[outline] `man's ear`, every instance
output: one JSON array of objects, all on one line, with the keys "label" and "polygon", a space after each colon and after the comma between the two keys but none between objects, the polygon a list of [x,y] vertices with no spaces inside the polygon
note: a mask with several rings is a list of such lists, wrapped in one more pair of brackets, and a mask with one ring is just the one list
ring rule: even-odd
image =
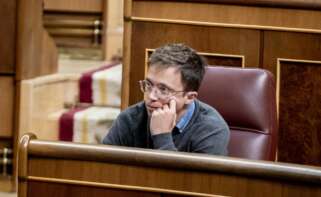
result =
[{"label": "man's ear", "polygon": [[189,91],[191,92],[187,92],[185,96],[186,100],[185,99],[185,104],[190,104],[191,103],[197,98],[198,94],[196,91]]}]

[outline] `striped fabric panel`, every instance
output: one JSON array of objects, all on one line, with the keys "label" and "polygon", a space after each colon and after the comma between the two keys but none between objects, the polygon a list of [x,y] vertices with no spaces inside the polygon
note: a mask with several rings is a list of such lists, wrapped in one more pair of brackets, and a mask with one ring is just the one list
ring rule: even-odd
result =
[{"label": "striped fabric panel", "polygon": [[121,92],[121,85],[122,69],[122,65],[120,64],[112,67],[108,69],[96,72],[92,75],[92,86],[93,94],[92,92],[93,103],[94,105],[113,106],[119,107],[121,102],[120,94]]},{"label": "striped fabric panel", "polygon": [[111,127],[112,123],[116,118],[120,112],[120,108],[98,107],[90,107],[85,110],[77,112],[74,116],[73,141],[73,142],[88,143],[101,143],[102,139],[107,133],[109,128]]},{"label": "striped fabric panel", "polygon": [[86,109],[87,108],[74,108],[62,114],[59,119],[59,140],[66,141],[72,141],[73,137],[74,119],[74,117],[76,113]]},{"label": "striped fabric panel", "polygon": [[[91,107],[85,108],[80,108],[72,109],[62,115],[59,120],[59,140],[89,143],[99,143],[101,137],[105,135],[111,125],[112,121],[116,118],[120,111],[118,108],[100,107]],[[120,107],[121,80],[122,74],[122,65],[118,63],[112,63],[91,71],[84,73],[79,81],[79,102],[92,103],[99,106],[104,105]]]},{"label": "striped fabric panel", "polygon": [[105,65],[97,69],[93,70],[83,73],[79,81],[79,91],[80,89],[79,96],[79,100],[80,102],[89,103],[93,103],[92,92],[92,75],[97,72],[111,68],[114,66],[119,65],[119,63],[117,62],[112,63],[107,65]]}]

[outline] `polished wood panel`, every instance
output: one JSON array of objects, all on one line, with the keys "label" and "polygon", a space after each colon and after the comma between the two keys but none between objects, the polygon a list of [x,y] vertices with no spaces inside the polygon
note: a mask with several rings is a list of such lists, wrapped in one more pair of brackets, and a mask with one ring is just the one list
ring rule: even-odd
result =
[{"label": "polished wood panel", "polygon": [[44,0],[44,9],[46,10],[55,11],[59,11],[86,12],[102,12],[103,8],[103,0],[59,0]]},{"label": "polished wood panel", "polygon": [[[208,65],[217,66],[221,66],[240,67],[245,67],[245,57],[240,55],[219,54],[217,53],[208,53],[198,52],[199,55],[203,56],[208,64]],[[145,56],[145,74],[147,70],[147,68],[148,60],[153,51],[155,51],[155,49],[146,49]]]},{"label": "polished wood panel", "polygon": [[279,64],[280,94],[279,112],[283,115],[280,116],[279,133],[280,131],[279,150],[279,160],[288,162],[318,165],[321,163],[321,120],[320,122],[321,114],[321,61],[317,63],[302,62],[293,60],[291,61],[281,60]]},{"label": "polished wood panel", "polygon": [[69,11],[60,10],[59,12],[52,12],[46,11],[44,14],[44,25],[46,29],[49,33],[54,39],[57,46],[62,47],[72,47],[93,48],[93,47],[100,48],[101,40],[103,29],[107,27],[106,24],[102,24],[105,22],[102,18],[102,12],[98,13],[86,13],[85,11],[73,13]]},{"label": "polished wood panel", "polygon": [[[19,80],[34,77],[36,70],[41,67],[41,58],[33,58],[37,55],[38,57],[41,53],[42,43],[42,1],[36,0],[32,0],[28,2],[24,1],[18,1],[18,16],[17,14],[18,20],[17,30],[19,33],[17,43],[17,47],[16,78]],[[35,43],[35,39],[37,40]]]},{"label": "polished wood panel", "polygon": [[1,116],[0,123],[0,137],[8,137],[8,138],[12,137],[13,133],[13,122],[14,92],[15,92],[14,87],[14,77],[10,77],[0,76],[0,90],[2,90],[0,102],[0,112]]},{"label": "polished wood panel", "polygon": [[[27,2],[22,0],[23,1],[18,1],[18,5],[17,9],[18,15],[18,23],[17,27],[18,35],[16,54],[16,79],[19,80],[27,79],[41,75],[53,73],[57,71],[57,65],[58,67],[57,59],[52,57],[58,57],[53,53],[55,49],[45,49],[42,47],[55,47],[50,40],[51,38],[47,36],[45,31],[43,27],[43,19],[42,21],[43,9],[42,0],[32,0]],[[53,62],[49,64],[54,66],[42,65],[43,61],[43,57],[46,52],[51,52],[50,56],[51,56]]]},{"label": "polished wood panel", "polygon": [[249,25],[253,28],[276,27],[282,28],[307,29],[321,30],[321,26],[320,22],[321,18],[321,12],[317,10],[291,9],[273,8],[269,8],[250,6],[224,5],[215,3],[215,1],[210,3],[188,2],[175,0],[170,2],[164,1],[134,1],[132,9],[132,17],[138,17],[160,19],[169,19],[190,21],[211,22],[222,25],[233,24],[241,26],[242,25]]},{"label": "polished wood panel", "polygon": [[[110,190],[118,190],[142,192],[172,196],[184,195],[189,196],[212,196],[216,195],[239,196],[317,196],[321,195],[321,168],[307,166],[273,162],[254,161],[201,154],[181,153],[174,152],[131,148],[113,146],[81,144],[62,142],[35,140],[31,135],[24,135],[20,144],[19,155],[19,166],[22,165],[19,171],[19,184],[25,185],[30,192],[30,183],[34,185],[32,190],[40,185],[49,188],[57,188],[56,193],[64,194],[66,186],[74,187],[75,191],[94,192],[99,188]],[[25,193],[19,191],[19,197]],[[42,170],[45,165],[47,170]]]},{"label": "polished wood panel", "polygon": [[7,147],[11,147],[12,145],[12,141],[9,137],[9,139],[5,137],[0,137],[0,149],[7,148]]},{"label": "polished wood panel", "polygon": [[[279,78],[277,71],[278,59],[292,59],[312,61],[321,61],[321,22],[320,1],[305,1],[297,0],[289,1],[283,0],[251,1],[189,0],[178,1],[172,0],[155,1],[151,0],[126,0],[125,4],[126,8],[125,23],[132,24],[132,29],[125,27],[125,37],[130,34],[131,39],[126,41],[125,45],[131,48],[123,60],[131,62],[124,65],[124,70],[128,72],[129,78],[124,78],[123,93],[127,97],[122,97],[124,103],[123,108],[140,100],[142,96],[137,87],[137,81],[143,77],[144,69],[143,65],[145,48],[157,47],[169,42],[182,41],[202,52],[219,53],[244,56],[244,67],[260,67],[270,71]],[[306,156],[296,157],[285,144],[279,147],[280,161],[284,161],[317,165],[321,165],[320,159],[316,159],[319,151],[311,147],[317,147],[319,143],[314,143],[303,150]],[[285,115],[282,109],[279,113],[280,120],[279,124],[283,126],[284,135],[291,130],[291,124],[286,124],[285,120],[293,122],[287,118],[295,116],[294,110]],[[315,134],[315,130],[319,130],[320,118],[312,124],[301,126],[304,131]],[[295,138],[299,142],[292,147],[300,147],[306,140],[289,134],[288,138]],[[279,100],[285,99],[281,92],[287,92],[286,87],[280,87]],[[302,93],[292,91],[291,97],[303,98]],[[224,60],[223,64],[233,65],[237,64],[234,60],[227,64]],[[313,96],[312,100],[317,99],[317,94],[308,93]],[[288,108],[286,102],[282,104],[283,109]],[[310,121],[308,116],[304,116],[306,122]],[[214,64],[221,64],[221,61],[215,61]],[[291,73],[294,78],[297,73]],[[240,43],[237,37],[242,38]]]},{"label": "polished wood panel", "polygon": [[[320,126],[321,122],[320,115],[316,106],[312,107],[313,111],[308,111],[309,108],[306,108],[301,105],[319,103],[321,102],[317,93],[318,83],[320,83],[320,77],[316,74],[319,74],[320,64],[309,64],[308,61],[317,61],[321,62],[321,50],[320,46],[321,40],[321,34],[304,34],[291,32],[284,32],[266,31],[264,34],[264,68],[272,71],[279,80],[279,114],[279,147],[278,149],[279,161],[290,162],[314,165],[321,165],[320,143],[317,136],[320,135]],[[282,61],[283,58],[293,59],[294,62]],[[278,64],[280,67],[280,73],[276,72]],[[312,118],[318,114],[319,117]],[[299,63],[303,61],[308,63]],[[309,84],[313,86],[308,86]]]},{"label": "polished wood panel", "polygon": [[106,60],[110,60],[116,56],[121,57],[122,57],[123,34],[123,25],[124,27],[123,18],[124,15],[123,10],[123,0],[118,1],[114,1],[110,0],[109,1],[105,1],[105,5],[104,20],[104,26],[109,28],[105,31],[104,32],[102,44],[104,48],[104,55]]},{"label": "polished wood panel", "polygon": [[[132,23],[130,20],[124,22],[124,26],[123,47],[123,64],[122,79],[121,100],[121,109],[123,110],[129,106],[129,96],[130,98],[129,91],[130,85],[129,83],[131,75],[130,72],[130,68],[131,68],[130,64],[131,60],[131,49],[132,43],[131,45],[132,33]],[[124,0],[124,17],[127,18],[131,16],[132,12],[132,0]]]},{"label": "polished wood panel", "polygon": [[220,56],[211,56],[203,55],[207,60],[207,62],[209,65],[216,66],[220,65],[221,66],[238,67],[244,67],[243,63],[243,59],[241,58],[234,57]]},{"label": "polished wood panel", "polygon": [[[29,182],[28,183],[28,196],[42,196],[59,197],[66,196],[70,197],[85,196],[104,197],[108,196],[117,197],[123,197],[127,196],[134,197],[161,197],[161,195],[159,194],[135,191],[128,191],[113,189],[97,188],[93,188],[84,186],[72,185],[52,183],[40,182],[35,181],[31,181]],[[49,196],[48,193],[52,193]]]},{"label": "polished wood panel", "polygon": [[[175,42],[185,43],[192,47],[201,53],[205,53],[209,54],[213,53],[217,53],[228,56],[229,55],[240,55],[245,57],[245,67],[254,67],[259,65],[259,56],[258,52],[260,48],[260,31],[242,29],[244,30],[229,28],[204,27],[196,26],[180,25],[172,24],[165,24],[142,22],[133,22],[132,38],[131,49],[131,61],[130,65],[132,69],[129,71],[131,72],[129,84],[129,94],[131,95],[129,99],[129,104],[133,104],[141,100],[142,96],[138,86],[138,81],[144,78],[145,64],[146,55],[144,50],[156,48],[166,43]],[[210,62],[222,64],[225,63],[229,64],[234,63],[236,64],[232,66],[240,66],[240,61],[223,61],[218,58],[211,57]],[[245,42],[248,44],[244,46]],[[183,35],[182,32],[186,32]]]},{"label": "polished wood panel", "polygon": [[321,34],[307,34],[309,33],[304,34],[292,32],[267,31],[266,31],[264,33],[264,52],[263,56],[264,61],[263,63],[264,67],[272,72],[276,77],[277,75],[276,71],[277,61],[278,58],[284,58],[304,60],[321,60],[321,46],[320,48],[321,40]]},{"label": "polished wood panel", "polygon": [[0,41],[1,45],[0,46],[0,73],[13,73],[15,68],[15,44],[16,26],[15,28],[16,20],[16,1],[12,0],[12,1],[1,0],[0,3]]},{"label": "polished wood panel", "polygon": [[[20,92],[19,84],[21,80],[55,72],[57,71],[57,52],[56,47],[50,36],[44,31],[42,18],[43,14],[43,0],[32,0],[28,1],[18,0],[9,0],[11,1],[0,0],[0,20],[1,24],[0,31],[0,87],[3,92],[0,101],[0,111],[1,115],[0,126],[0,139],[1,147],[5,147],[14,150],[13,161],[13,168],[16,164],[16,146],[17,132],[19,121],[19,90]],[[15,190],[15,170],[9,172],[9,175],[13,174],[12,179],[13,190]]]},{"label": "polished wood panel", "polygon": [[[43,0],[32,0],[28,1],[20,0],[16,0],[16,11],[15,9],[17,20],[13,25],[17,30],[14,36],[16,41],[14,45],[15,57],[13,75],[15,79],[14,89],[15,93],[14,98],[11,99],[15,104],[14,108],[15,110],[11,122],[13,122],[13,135],[11,139],[12,141],[14,154],[13,161],[13,177],[12,186],[13,190],[16,190],[15,183],[16,185],[15,178],[17,174],[16,164],[17,160],[16,161],[18,135],[20,106],[19,104],[20,100],[20,87],[19,85],[22,80],[56,72],[58,67],[57,50],[55,45],[52,39],[43,28]],[[24,189],[23,185],[20,189]]]},{"label": "polished wood panel", "polygon": [[[320,0],[314,1],[316,0],[245,0],[247,1],[241,0],[180,0],[183,1],[187,2],[206,3],[226,4],[229,5],[243,5],[252,6],[273,7],[294,8],[314,9],[318,9],[317,10],[321,9],[321,2]],[[155,1],[153,0],[133,0],[136,1]],[[176,0],[164,0],[162,1],[167,1],[171,2]]]},{"label": "polished wood panel", "polygon": [[42,47],[41,65],[41,69],[40,73],[43,74],[49,74],[54,73],[58,71],[58,51],[56,45],[54,41],[50,36],[47,31],[43,31],[42,36],[43,34]]},{"label": "polished wood panel", "polygon": [[12,180],[11,177],[0,177],[0,191],[5,192],[12,192],[12,189],[11,184]]},{"label": "polished wood panel", "polygon": [[98,52],[99,56],[98,58],[110,61],[111,59],[116,57],[120,58],[122,54],[121,50],[123,30],[123,12],[122,14],[123,1],[105,0],[69,0],[65,1],[59,0],[45,0],[45,11],[44,15],[45,21],[45,26],[51,36],[53,36],[56,43],[59,47],[68,48],[89,48]]}]

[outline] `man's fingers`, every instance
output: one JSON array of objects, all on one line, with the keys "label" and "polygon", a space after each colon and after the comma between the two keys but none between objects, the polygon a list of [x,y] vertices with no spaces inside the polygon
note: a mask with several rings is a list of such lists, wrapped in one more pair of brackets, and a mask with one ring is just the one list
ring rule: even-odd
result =
[{"label": "man's fingers", "polygon": [[158,108],[153,111],[151,116],[150,129],[152,135],[156,135],[162,133],[166,133],[171,132],[176,123],[176,100],[171,98],[168,104],[164,104],[161,108]]},{"label": "man's fingers", "polygon": [[166,103],[163,107],[164,112],[165,111],[169,111],[169,107]]},{"label": "man's fingers", "polygon": [[161,110],[163,109],[159,108],[154,111],[156,116],[157,113],[158,114],[159,114],[163,111]]},{"label": "man's fingers", "polygon": [[169,108],[171,112],[176,113],[176,100],[175,99],[171,99],[169,103]]}]

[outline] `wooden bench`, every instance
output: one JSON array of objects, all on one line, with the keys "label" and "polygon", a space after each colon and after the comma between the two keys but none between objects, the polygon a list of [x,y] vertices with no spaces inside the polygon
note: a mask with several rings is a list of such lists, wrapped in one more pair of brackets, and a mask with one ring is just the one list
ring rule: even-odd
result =
[{"label": "wooden bench", "polygon": [[282,163],[257,161],[207,155],[203,154],[179,153],[174,152],[101,145],[95,145],[37,140],[34,134],[26,134],[21,139],[19,147],[18,192],[18,197],[47,196],[147,196],[214,196],[218,195],[229,196],[321,196],[321,168],[315,167]]}]

